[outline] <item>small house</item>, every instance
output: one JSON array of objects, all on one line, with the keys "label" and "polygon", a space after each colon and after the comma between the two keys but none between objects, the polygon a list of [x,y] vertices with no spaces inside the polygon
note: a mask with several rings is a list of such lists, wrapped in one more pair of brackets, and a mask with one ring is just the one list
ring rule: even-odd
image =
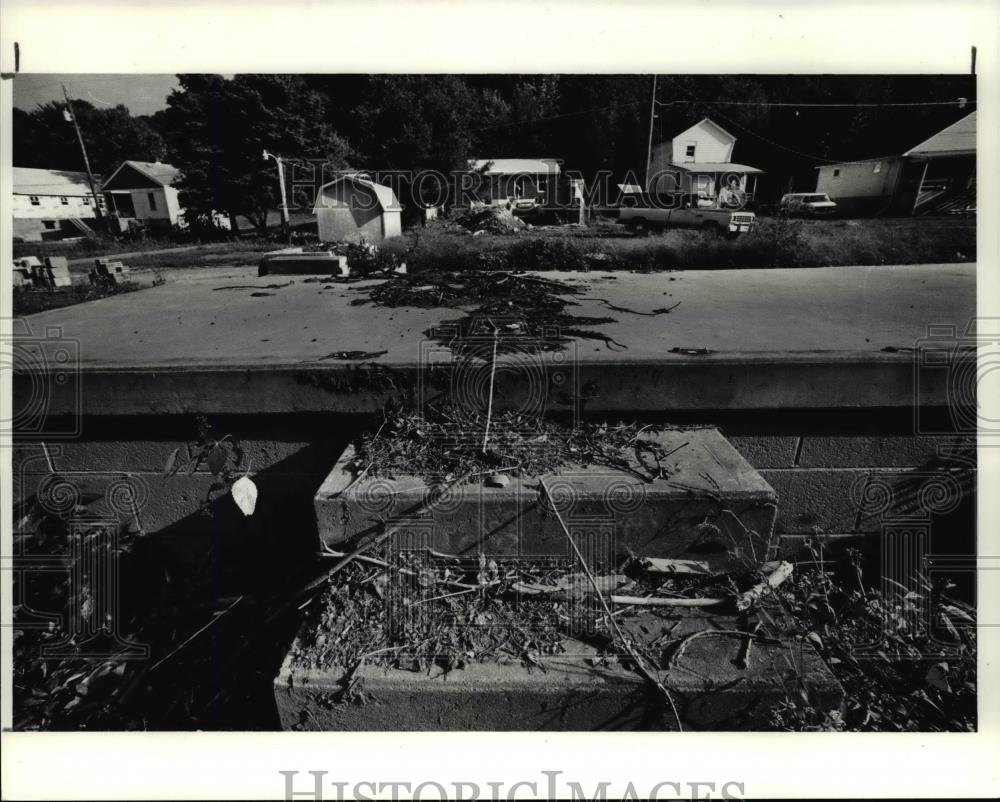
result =
[{"label": "small house", "polygon": [[126,225],[133,221],[154,230],[168,230],[183,224],[183,213],[179,203],[178,191],[174,185],[180,172],[172,165],[158,162],[125,161],[101,187],[110,215]]},{"label": "small house", "polygon": [[561,170],[559,162],[553,159],[509,158],[498,158],[494,159],[473,159],[468,162],[469,173],[480,176],[482,181],[472,188],[482,201],[492,204],[504,204],[521,200],[540,200],[549,196],[549,192],[555,190],[555,183],[560,176]]},{"label": "small house", "polygon": [[402,207],[391,188],[374,182],[365,174],[344,174],[319,188],[313,210],[317,217],[319,238],[323,242],[335,242],[339,241],[377,243],[402,233],[401,217]]},{"label": "small house", "polygon": [[705,118],[672,138],[653,147],[650,154],[647,182],[649,193],[657,195],[695,195],[707,206],[717,202],[720,193],[729,190],[737,191],[749,202],[756,194],[757,178],[763,171],[754,167],[731,161],[737,138],[709,118]]},{"label": "small house", "polygon": [[[84,236],[93,233],[86,222],[95,218],[95,200],[86,173],[60,170],[13,167],[13,196],[12,201],[13,235],[16,240],[29,242]],[[98,195],[96,202],[103,204],[103,199]]]}]

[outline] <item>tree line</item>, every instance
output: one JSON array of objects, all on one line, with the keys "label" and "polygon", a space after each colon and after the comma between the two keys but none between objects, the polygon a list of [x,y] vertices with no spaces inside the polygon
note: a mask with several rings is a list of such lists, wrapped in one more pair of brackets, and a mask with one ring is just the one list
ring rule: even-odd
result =
[{"label": "tree line", "polygon": [[[274,164],[261,158],[264,148],[294,161],[324,163],[333,169],[450,171],[463,168],[469,158],[556,158],[586,178],[602,170],[620,177],[644,174],[653,84],[651,75],[237,75],[233,77],[184,74],[162,110],[150,116],[132,116],[124,105],[101,110],[79,99],[72,103],[95,171],[107,177],[124,159],[167,161],[182,169],[181,200],[191,220],[215,211],[244,216],[261,229],[279,201]],[[667,140],[707,116],[737,137],[733,160],[764,170],[760,191],[773,198],[790,189],[811,190],[815,185],[815,168],[825,163],[899,154],[974,109],[975,77],[964,75],[672,75],[658,76],[652,141]],[[63,103],[52,102],[30,111],[13,110],[14,165],[76,170],[83,167],[72,126],[63,119]]]}]

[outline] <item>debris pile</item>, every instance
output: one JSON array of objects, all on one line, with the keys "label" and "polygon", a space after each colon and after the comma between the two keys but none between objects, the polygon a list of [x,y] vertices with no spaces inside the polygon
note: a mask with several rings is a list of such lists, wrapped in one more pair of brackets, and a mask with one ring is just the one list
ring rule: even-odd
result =
[{"label": "debris pile", "polygon": [[486,206],[482,208],[474,208],[458,215],[454,220],[460,225],[466,229],[475,233],[484,232],[499,234],[506,234],[517,233],[525,228],[526,224],[514,215],[510,209],[505,206]]},{"label": "debris pile", "polygon": [[426,334],[445,343],[461,354],[481,350],[485,342],[492,352],[492,339],[497,339],[497,354],[562,350],[571,338],[601,340],[610,348],[620,351],[626,347],[603,334],[583,328],[615,322],[614,318],[571,315],[565,309],[578,304],[567,296],[580,295],[587,287],[513,271],[425,271],[410,275],[396,275],[378,286],[361,288],[367,296],[351,301],[352,305],[371,303],[388,307],[477,307],[462,319],[446,322]]},{"label": "debris pile", "polygon": [[[420,672],[434,666],[453,671],[475,662],[520,663],[527,667],[542,667],[540,657],[564,652],[566,638],[580,639],[597,648],[602,660],[621,659],[615,645],[616,629],[609,622],[601,600],[615,608],[614,617],[621,620],[654,614],[660,617],[686,615],[685,607],[711,607],[724,614],[744,606],[744,599],[752,594],[755,607],[768,598],[755,592],[777,571],[787,577],[789,563],[768,564],[740,575],[713,576],[704,565],[692,561],[654,560],[631,556],[619,566],[593,565],[585,573],[573,558],[516,559],[501,563],[482,554],[469,559],[428,550],[381,553],[359,559],[333,580],[310,614],[310,619],[292,654],[293,665],[309,668],[341,667],[353,671],[363,663]],[[651,661],[658,670],[667,669],[673,652],[684,647],[684,637],[662,645]],[[767,637],[747,632],[747,637]]]}]

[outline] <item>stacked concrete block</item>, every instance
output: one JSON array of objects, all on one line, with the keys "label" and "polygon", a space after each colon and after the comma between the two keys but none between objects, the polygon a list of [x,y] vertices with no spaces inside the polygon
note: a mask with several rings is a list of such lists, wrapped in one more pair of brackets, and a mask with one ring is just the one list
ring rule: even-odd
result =
[{"label": "stacked concrete block", "polygon": [[299,253],[286,253],[282,252],[265,256],[259,264],[259,276],[272,275],[339,275],[346,276],[349,270],[347,257],[329,252]]},{"label": "stacked concrete block", "polygon": [[131,273],[130,268],[126,266],[121,262],[99,258],[95,260],[95,266],[89,275],[91,284],[99,286],[115,286],[129,279]]},{"label": "stacked concrete block", "polygon": [[45,275],[45,280],[50,288],[60,288],[72,286],[72,280],[66,257],[58,256],[46,256],[43,268]]}]

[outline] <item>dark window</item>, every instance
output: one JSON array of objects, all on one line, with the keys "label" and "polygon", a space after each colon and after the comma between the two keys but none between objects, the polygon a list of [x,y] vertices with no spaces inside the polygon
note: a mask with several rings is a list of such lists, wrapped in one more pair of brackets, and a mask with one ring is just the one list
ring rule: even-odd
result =
[{"label": "dark window", "polygon": [[84,197],[83,196],[82,201],[85,206],[89,206],[91,203],[91,199],[88,197]]},{"label": "dark window", "polygon": [[694,157],[696,150],[696,144],[690,144],[686,146],[686,157]]},{"label": "dark window", "polygon": [[838,169],[834,169],[833,172],[833,176],[834,178],[839,177],[840,173],[840,170]]},{"label": "dark window", "polygon": [[43,223],[44,228],[49,230],[53,230],[57,227],[55,221],[49,220],[44,220]]},{"label": "dark window", "polygon": [[69,202],[67,197],[63,196],[61,197],[60,198],[60,203],[63,205],[69,205]]},{"label": "dark window", "polygon": [[157,206],[156,202],[155,193],[149,191],[148,196],[149,206],[152,211],[157,211]]},{"label": "dark window", "polygon": [[30,204],[33,206],[39,206],[40,204],[39,198],[40,197],[36,196],[31,195],[33,196],[29,196]]}]

